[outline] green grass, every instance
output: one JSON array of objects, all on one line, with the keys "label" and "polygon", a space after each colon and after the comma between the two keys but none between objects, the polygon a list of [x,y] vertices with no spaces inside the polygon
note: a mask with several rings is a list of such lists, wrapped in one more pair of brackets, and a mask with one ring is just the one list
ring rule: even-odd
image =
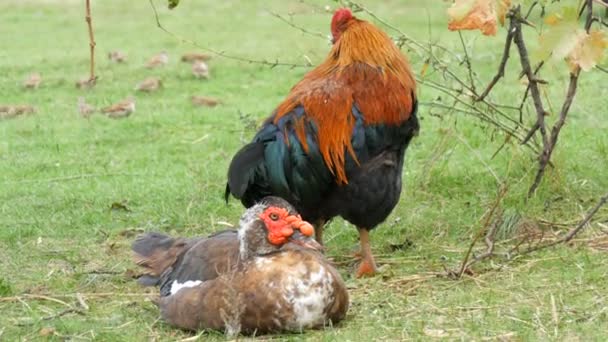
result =
[{"label": "green grass", "polygon": [[[158,320],[158,310],[144,295],[153,292],[139,287],[128,276],[135,267],[130,260],[129,244],[138,230],[158,230],[186,236],[205,234],[224,228],[221,221],[236,222],[243,210],[238,202],[223,203],[226,170],[232,154],[255,133],[239,117],[239,111],[260,123],[307,69],[272,68],[215,57],[211,62],[212,78],[208,82],[192,79],[188,65],[178,62],[179,54],[197,49],[158,31],[147,1],[95,1],[93,15],[97,45],[98,86],[88,91],[74,89],[73,82],[88,73],[88,47],[83,4],[78,1],[5,1],[0,4],[0,18],[3,41],[0,51],[0,104],[35,104],[37,114],[0,122],[0,339],[9,341],[55,338],[106,340],[174,340],[193,336],[176,330]],[[468,340],[604,340],[608,326],[608,266],[605,253],[588,247],[587,240],[603,236],[598,222],[607,220],[608,209],[602,209],[593,223],[575,244],[542,251],[506,264],[499,260],[484,262],[475,267],[476,274],[456,281],[432,275],[459,263],[480,226],[481,219],[497,197],[496,182],[485,164],[510,186],[501,208],[507,213],[517,213],[527,220],[575,223],[608,187],[608,123],[605,119],[608,91],[600,73],[583,74],[572,110],[553,159],[556,168],[549,170],[536,197],[527,202],[523,199],[536,169],[534,158],[526,149],[510,143],[494,160],[489,158],[504,141],[474,119],[458,115],[436,118],[421,106],[422,130],[408,152],[402,199],[393,214],[372,235],[374,250],[382,267],[382,276],[364,280],[351,279],[352,263],[338,264],[351,290],[352,305],[346,320],[334,328],[279,337],[288,340],[423,340],[432,336]],[[330,16],[297,1],[185,1],[171,13],[158,3],[162,22],[171,30],[217,50],[251,58],[305,63],[304,54],[317,64],[328,50],[328,42],[288,27],[267,12],[294,13],[296,22],[315,31],[327,33]],[[457,51],[460,43],[456,34],[447,32],[442,1],[367,1],[367,6],[420,41],[434,40]],[[75,106],[79,96],[100,107],[130,96],[135,83],[150,75],[161,76],[166,86],[160,93],[137,95],[137,112],[127,119],[113,120],[97,115],[88,120],[79,117]],[[479,78],[486,82],[492,77],[501,53],[502,38],[489,39],[466,32]],[[337,218],[326,231],[329,254],[341,262],[357,245],[357,231]],[[567,84],[567,68],[557,68],[547,76],[554,86],[547,93],[557,109]],[[521,86],[516,79],[517,61],[511,61],[510,72],[494,96],[516,100]],[[142,67],[146,58],[164,49],[172,58],[166,69],[150,71]],[[194,94],[220,97],[226,104],[209,110],[190,106],[189,97]],[[21,81],[32,71],[40,71],[45,81],[39,90],[23,91]],[[128,52],[128,64],[110,65],[104,55],[115,48]],[[79,307],[75,293],[81,293],[90,310],[58,316],[69,305]],[[420,100],[428,103],[438,94],[421,86]],[[223,340],[221,333],[205,333],[200,339]],[[407,240],[413,245],[395,252],[392,247]],[[421,70],[423,61],[412,55],[413,69]],[[129,211],[109,209],[116,202],[125,203]],[[567,228],[542,226],[550,234]]]}]

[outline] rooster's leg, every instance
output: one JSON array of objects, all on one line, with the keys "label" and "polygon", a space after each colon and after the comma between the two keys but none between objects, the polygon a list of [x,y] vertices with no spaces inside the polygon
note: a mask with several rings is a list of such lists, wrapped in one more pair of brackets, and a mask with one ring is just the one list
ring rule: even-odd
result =
[{"label": "rooster's leg", "polygon": [[314,223],[315,233],[315,238],[318,243],[322,245],[323,245],[323,231],[326,220],[322,219],[319,220]]},{"label": "rooster's leg", "polygon": [[356,273],[356,277],[358,278],[366,276],[371,276],[375,275],[376,271],[376,266],[373,255],[371,251],[369,236],[369,231],[364,228],[359,228],[360,239],[361,249],[360,253],[361,257],[361,261]]}]

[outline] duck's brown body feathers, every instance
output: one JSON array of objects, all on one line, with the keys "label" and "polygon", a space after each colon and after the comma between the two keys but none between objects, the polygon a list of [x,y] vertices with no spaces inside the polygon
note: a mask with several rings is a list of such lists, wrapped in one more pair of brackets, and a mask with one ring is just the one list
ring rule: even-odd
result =
[{"label": "duck's brown body feathers", "polygon": [[158,233],[151,233],[139,238],[133,245],[136,262],[147,269],[150,275],[139,280],[144,285],[160,285],[162,294],[159,302],[162,318],[171,324],[187,330],[210,329],[225,330],[230,333],[238,332],[259,334],[276,331],[297,331],[308,328],[316,328],[343,320],[348,307],[348,295],[341,277],[319,252],[288,243],[278,252],[262,256],[255,256],[241,261],[239,254],[239,241],[236,231],[224,231],[207,238],[185,239],[174,239]]}]

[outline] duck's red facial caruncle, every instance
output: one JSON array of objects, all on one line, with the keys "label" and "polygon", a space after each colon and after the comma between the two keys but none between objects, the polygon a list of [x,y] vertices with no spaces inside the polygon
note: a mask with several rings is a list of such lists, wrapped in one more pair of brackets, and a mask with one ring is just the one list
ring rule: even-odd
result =
[{"label": "duck's red facial caruncle", "polygon": [[287,242],[287,241],[294,233],[294,229],[299,230],[301,234],[309,237],[314,234],[314,229],[311,224],[305,221],[298,215],[290,215],[286,209],[278,207],[270,206],[260,214],[260,218],[266,226],[268,231],[268,241],[275,245],[281,245]]}]

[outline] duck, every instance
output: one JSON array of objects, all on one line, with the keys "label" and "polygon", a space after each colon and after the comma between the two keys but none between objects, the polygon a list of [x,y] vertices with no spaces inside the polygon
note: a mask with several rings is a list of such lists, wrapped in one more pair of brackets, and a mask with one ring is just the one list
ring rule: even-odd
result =
[{"label": "duck", "polygon": [[225,230],[206,237],[186,238],[174,238],[154,231],[140,236],[133,242],[134,261],[146,270],[138,281],[143,286],[160,286],[160,297],[157,302],[162,318],[170,324],[181,329],[194,331],[203,329],[222,330],[231,337],[239,333],[256,335],[277,332],[297,332],[334,325],[344,319],[349,306],[349,298],[345,284],[337,270],[326,260],[322,252],[322,246],[313,239],[314,229],[310,223],[303,221],[292,205],[279,197],[265,197],[242,214],[238,230]]}]

